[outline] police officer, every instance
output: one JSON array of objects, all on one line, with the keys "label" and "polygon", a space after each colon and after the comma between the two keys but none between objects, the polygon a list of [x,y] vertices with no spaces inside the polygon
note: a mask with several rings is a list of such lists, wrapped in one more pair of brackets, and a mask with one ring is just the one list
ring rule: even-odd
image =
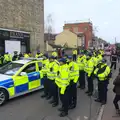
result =
[{"label": "police officer", "polygon": [[39,51],[37,52],[35,57],[38,58],[42,57],[44,55]]},{"label": "police officer", "polygon": [[15,61],[19,59],[18,52],[16,51],[14,51],[14,54],[12,60]]},{"label": "police officer", "polygon": [[51,56],[49,60],[50,62],[48,66],[47,76],[49,81],[49,95],[51,95],[46,98],[49,99],[52,97],[52,100],[48,103],[52,104],[53,107],[56,107],[58,104],[58,88],[56,84],[55,83],[55,79],[56,79],[59,66],[58,65],[55,61],[55,57],[53,56]]},{"label": "police officer", "polygon": [[69,91],[70,89],[69,94],[69,109],[74,109],[76,107],[77,101],[77,84],[79,76],[79,68],[77,63],[73,61],[72,56],[68,56],[69,63],[68,67],[69,65],[69,72],[70,70],[69,77],[70,80]]},{"label": "police officer", "polygon": [[24,58],[29,58],[29,55],[26,53],[24,53]]},{"label": "police officer", "polygon": [[0,53],[0,68],[3,64],[3,57]]},{"label": "police officer", "polygon": [[23,57],[23,55],[20,51],[19,55],[19,59]]},{"label": "police officer", "polygon": [[9,53],[8,52],[4,54],[4,64],[6,64],[10,62],[11,60]]},{"label": "police officer", "polygon": [[102,104],[102,105],[106,104],[107,100],[107,87],[109,82],[109,78],[110,72],[111,71],[109,66],[106,64],[106,60],[103,59],[101,63],[99,63],[97,68],[95,69],[94,73],[98,79],[98,98],[94,101],[99,102],[103,103]]},{"label": "police officer", "polygon": [[77,50],[75,50],[77,49],[73,50],[73,61],[76,61],[77,57]]},{"label": "police officer", "polygon": [[60,62],[60,65],[57,78],[56,77],[55,82],[59,89],[59,94],[62,105],[62,107],[57,110],[61,111],[60,116],[60,117],[64,117],[64,116],[68,115],[68,111],[69,99],[69,81],[70,83],[69,78],[69,68],[67,64],[66,63],[66,59],[65,58],[61,58],[59,62]]},{"label": "police officer", "polygon": [[44,87],[44,94],[41,96],[42,98],[50,96],[49,95],[49,82],[47,78],[47,71],[49,63],[48,55],[46,54],[44,54],[42,64],[42,71],[43,75]]},{"label": "police officer", "polygon": [[86,57],[84,53],[80,53],[77,60],[77,63],[79,67],[79,84],[81,85],[77,86],[82,89],[85,89],[85,73],[84,69],[86,62]]},{"label": "police officer", "polygon": [[94,64],[92,60],[92,55],[90,52],[87,56],[86,60],[87,58],[87,61],[85,67],[85,71],[87,74],[88,90],[85,92],[89,95],[87,96],[91,96],[93,92],[93,76]]},{"label": "police officer", "polygon": [[57,59],[58,56],[56,51],[55,50],[52,52],[52,56],[53,56]]}]

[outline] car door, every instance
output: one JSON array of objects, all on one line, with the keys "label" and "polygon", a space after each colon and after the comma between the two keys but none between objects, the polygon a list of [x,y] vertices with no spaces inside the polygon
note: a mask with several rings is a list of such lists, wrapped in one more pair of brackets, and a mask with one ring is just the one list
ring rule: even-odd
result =
[{"label": "car door", "polygon": [[17,94],[29,91],[30,90],[31,90],[40,86],[40,73],[38,72],[36,72],[36,63],[32,63],[30,64],[29,64],[20,72],[18,76],[17,76],[12,80],[14,80],[15,92]]}]

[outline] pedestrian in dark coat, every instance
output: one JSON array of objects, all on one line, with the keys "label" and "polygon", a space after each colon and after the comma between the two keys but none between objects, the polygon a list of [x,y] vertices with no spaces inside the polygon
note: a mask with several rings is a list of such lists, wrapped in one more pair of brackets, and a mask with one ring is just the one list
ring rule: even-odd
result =
[{"label": "pedestrian in dark coat", "polygon": [[113,101],[117,114],[120,114],[120,109],[118,103],[119,100],[120,102],[120,67],[119,69],[119,73],[115,80],[114,80],[113,84],[115,85],[113,89],[113,92],[116,94],[114,100]]}]

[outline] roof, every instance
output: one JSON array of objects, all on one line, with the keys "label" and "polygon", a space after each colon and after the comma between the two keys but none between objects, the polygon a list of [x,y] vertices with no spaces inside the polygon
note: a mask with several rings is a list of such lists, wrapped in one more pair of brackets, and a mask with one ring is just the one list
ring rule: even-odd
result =
[{"label": "roof", "polygon": [[[55,34],[49,33],[51,34],[47,33],[44,33],[44,41],[55,40],[55,38],[57,34]],[[50,38],[49,39],[49,37],[50,37]]]},{"label": "roof", "polygon": [[20,60],[16,61],[13,61],[13,63],[25,64],[31,61],[32,60]]},{"label": "roof", "polygon": [[64,27],[71,25],[75,25],[84,24],[88,24],[92,25],[92,23],[90,22],[80,22],[78,23],[66,23],[65,22]]}]

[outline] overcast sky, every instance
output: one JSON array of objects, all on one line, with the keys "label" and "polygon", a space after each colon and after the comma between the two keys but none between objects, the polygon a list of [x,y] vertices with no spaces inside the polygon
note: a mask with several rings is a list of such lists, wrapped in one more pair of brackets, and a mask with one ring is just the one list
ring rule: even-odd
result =
[{"label": "overcast sky", "polygon": [[62,31],[63,30],[63,26],[65,21],[72,22],[78,21],[80,20],[84,21],[85,20],[91,19],[91,20],[96,28],[97,28],[96,35],[110,42],[114,43],[116,36],[116,40],[120,42],[120,0],[44,0],[45,2],[45,21],[48,14],[52,14],[53,22],[54,32],[58,33]]}]

